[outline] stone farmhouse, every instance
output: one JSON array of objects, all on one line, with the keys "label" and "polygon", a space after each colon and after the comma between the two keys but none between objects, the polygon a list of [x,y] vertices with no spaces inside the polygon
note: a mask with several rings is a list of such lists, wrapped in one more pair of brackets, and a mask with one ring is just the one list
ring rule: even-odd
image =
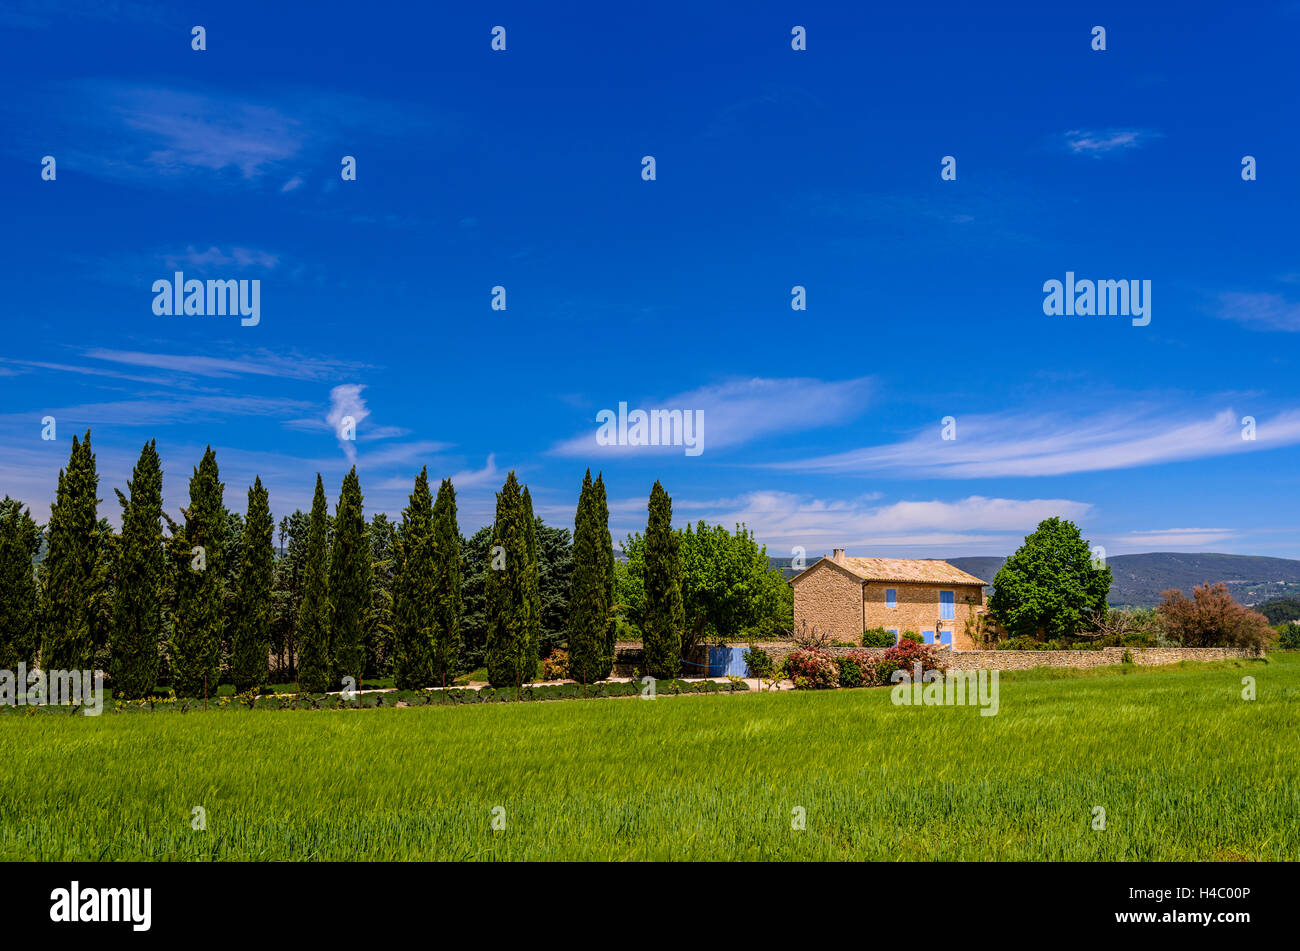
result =
[{"label": "stone farmhouse", "polygon": [[966,632],[966,621],[973,613],[985,613],[984,588],[988,583],[943,561],[845,556],[844,549],[835,549],[831,558],[823,558],[792,579],[795,631],[807,628],[829,633],[834,640],[858,643],[865,629],[881,627],[897,636],[908,629],[921,634],[925,642],[941,644],[960,651],[976,649]]}]

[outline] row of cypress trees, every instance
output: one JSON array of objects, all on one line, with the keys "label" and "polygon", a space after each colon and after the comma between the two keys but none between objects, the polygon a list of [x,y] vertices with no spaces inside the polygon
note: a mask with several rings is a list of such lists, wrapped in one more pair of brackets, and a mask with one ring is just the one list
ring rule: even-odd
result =
[{"label": "row of cypress trees", "polygon": [[445,686],[449,674],[454,674],[461,643],[460,621],[462,612],[460,534],[457,522],[455,492],[450,478],[442,481],[435,501],[431,495],[426,466],[418,475],[397,533],[393,587],[394,633],[394,681],[400,689],[414,689],[440,683]]},{"label": "row of cypress trees", "polygon": [[[162,511],[162,465],[153,440],[143,447],[125,492],[115,491],[122,509],[122,531],[117,537],[97,520],[98,482],[89,431],[83,441],[74,437],[68,468],[61,471],[47,531],[48,551],[35,577],[30,567],[41,540],[40,529],[19,503],[5,497],[0,511],[0,666],[38,655],[45,669],[84,669],[93,665],[96,644],[109,643],[113,693],[122,699],[148,696],[158,682],[163,649],[178,696],[214,692],[221,672],[223,641],[228,644],[231,676],[240,692],[266,684],[273,618],[274,530],[267,491],[258,477],[251,487],[238,551],[225,552],[226,508],[215,454],[209,446],[189,482],[189,501],[178,524]],[[360,482],[355,467],[345,476],[332,525],[319,473],[310,511],[296,630],[299,687],[311,693],[333,689],[349,677],[359,687],[366,662],[367,618],[373,571]],[[425,468],[418,476],[394,539],[392,595],[395,681],[401,689],[443,684],[457,671],[463,610],[461,543],[453,484],[444,478],[434,500]],[[537,527],[530,493],[511,471],[497,497],[486,592],[488,678],[494,686],[517,685],[536,678],[541,624]],[[585,684],[607,678],[613,668],[615,635],[615,563],[603,477],[584,476],[575,519],[567,633],[570,675]],[[680,564],[668,495],[656,481],[650,500],[645,553],[645,652],[648,671],[659,678],[678,674],[683,617]],[[112,605],[96,610],[98,591],[112,587]],[[237,573],[221,571],[227,558],[239,561]],[[226,577],[234,580],[227,609]],[[103,573],[112,572],[114,584],[105,587]]]}]

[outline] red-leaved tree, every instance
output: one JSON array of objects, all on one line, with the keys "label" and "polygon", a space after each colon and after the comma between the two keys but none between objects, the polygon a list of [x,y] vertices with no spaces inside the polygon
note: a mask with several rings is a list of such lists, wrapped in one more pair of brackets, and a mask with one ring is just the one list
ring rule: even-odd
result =
[{"label": "red-leaved tree", "polygon": [[1183,647],[1207,647],[1211,646],[1261,648],[1271,645],[1276,636],[1265,616],[1242,606],[1232,596],[1224,583],[1207,583],[1194,587],[1192,599],[1188,598],[1175,588],[1162,593],[1163,601],[1158,610],[1168,636]]}]

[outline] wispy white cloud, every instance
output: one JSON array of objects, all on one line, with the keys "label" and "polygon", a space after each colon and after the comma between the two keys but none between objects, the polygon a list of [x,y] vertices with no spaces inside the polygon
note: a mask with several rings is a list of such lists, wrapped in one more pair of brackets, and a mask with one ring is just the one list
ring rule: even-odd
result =
[{"label": "wispy white cloud", "polygon": [[58,130],[58,140],[69,144],[59,152],[59,165],[103,180],[143,187],[188,187],[210,181],[291,192],[304,185],[324,149],[335,153],[340,144],[361,134],[373,145],[399,135],[439,147],[451,140],[456,124],[443,114],[435,117],[427,106],[393,103],[350,94],[322,93],[293,87],[254,92],[238,92],[192,85],[187,87],[127,82],[96,77],[43,86],[22,100],[0,104],[0,108],[25,140],[6,143],[13,152],[27,154]]},{"label": "wispy white cloud", "polygon": [[1242,416],[1229,408],[1202,418],[1183,412],[1143,412],[1138,407],[1080,419],[1057,416],[1014,414],[958,417],[956,439],[944,441],[938,424],[906,441],[796,461],[776,463],[772,467],[803,471],[859,473],[889,471],[932,478],[954,479],[1011,476],[1046,476],[1137,467],[1300,444],[1300,410],[1257,419],[1254,439],[1243,439]]},{"label": "wispy white cloud", "polygon": [[1257,329],[1300,332],[1300,303],[1276,293],[1240,293],[1233,292],[1220,295],[1217,316]]},{"label": "wispy white cloud", "polygon": [[[41,413],[56,417],[59,427],[110,426],[133,427],[209,421],[228,416],[278,417],[301,412],[312,404],[305,401],[286,398],[227,394],[169,393],[143,393],[129,399],[42,407]],[[0,420],[19,421],[33,419],[31,412],[0,415]]]},{"label": "wispy white cloud", "polygon": [[212,378],[232,378],[247,375],[303,380],[324,380],[369,367],[363,364],[308,357],[295,354],[277,354],[263,349],[239,358],[228,358],[191,354],[169,354],[119,350],[104,348],[92,348],[84,352],[84,356],[90,359],[134,366],[141,366]]},{"label": "wispy white cloud", "polygon": [[1103,132],[1072,130],[1063,135],[1067,147],[1076,154],[1087,154],[1096,157],[1140,147],[1159,135],[1150,131],[1134,130],[1108,130]]},{"label": "wispy white cloud", "polygon": [[1189,550],[1206,550],[1211,547],[1219,547],[1237,538],[1239,534],[1236,530],[1225,528],[1169,528],[1157,530],[1139,530],[1107,537],[1107,547],[1109,553],[1144,552],[1166,549]]},{"label": "wispy white cloud", "polygon": [[495,485],[499,482],[504,481],[496,465],[495,454],[489,454],[483,467],[476,470],[463,470],[454,474],[451,478],[457,489],[476,487],[487,485]]},{"label": "wispy white cloud", "polygon": [[[1044,518],[1057,516],[1079,521],[1090,516],[1092,504],[1070,499],[1014,499],[973,496],[950,501],[934,500],[881,502],[876,494],[841,501],[779,491],[754,491],[735,498],[698,503],[674,498],[674,523],[680,526],[700,519],[729,526],[744,522],[767,547],[770,555],[788,556],[792,548],[801,547],[811,556],[839,546],[865,554],[884,551],[917,553],[923,551],[951,554],[1009,551]],[[643,531],[645,500],[626,500],[627,519],[618,518],[619,525],[630,524],[631,530]]]},{"label": "wispy white cloud", "polygon": [[185,252],[163,254],[163,262],[171,269],[190,268],[203,272],[221,269],[245,270],[254,269],[273,270],[279,263],[279,256],[265,251],[240,247],[232,247],[228,253],[214,246],[210,246],[206,251],[199,251],[191,244]]},{"label": "wispy white cloud", "polygon": [[[705,452],[737,446],[777,433],[814,429],[843,422],[861,415],[867,409],[872,382],[867,378],[828,382],[809,378],[750,378],[710,385],[662,399],[613,399],[604,407],[616,413],[618,401],[628,402],[628,409],[702,411],[704,436],[702,443]],[[683,452],[681,447],[599,446],[596,441],[597,426],[594,412],[589,430],[552,446],[550,453],[565,456],[619,455],[640,452]]]}]

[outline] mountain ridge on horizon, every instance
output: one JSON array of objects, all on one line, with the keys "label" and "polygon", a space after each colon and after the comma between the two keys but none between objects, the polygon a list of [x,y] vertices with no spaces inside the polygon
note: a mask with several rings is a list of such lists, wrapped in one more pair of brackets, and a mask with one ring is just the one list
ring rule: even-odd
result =
[{"label": "mountain ridge on horizon", "polygon": [[[1113,582],[1107,602],[1114,607],[1154,607],[1160,602],[1162,591],[1177,588],[1189,594],[1194,586],[1206,582],[1227,584],[1234,597],[1244,605],[1251,606],[1273,598],[1300,595],[1300,560],[1275,557],[1207,552],[1150,552],[1110,556],[1106,561],[1112,570]],[[1007,556],[960,556],[939,559],[991,583]],[[791,558],[769,558],[789,578],[799,573],[790,567]]]}]

